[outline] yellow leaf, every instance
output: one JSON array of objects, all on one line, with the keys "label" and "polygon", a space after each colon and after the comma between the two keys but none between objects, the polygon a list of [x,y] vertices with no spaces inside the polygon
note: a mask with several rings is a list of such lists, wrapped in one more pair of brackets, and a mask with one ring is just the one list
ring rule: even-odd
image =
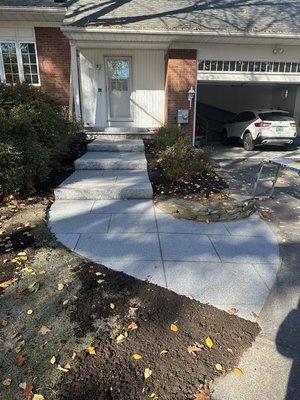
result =
[{"label": "yellow leaf", "polygon": [[152,370],[149,368],[145,368],[144,373],[144,378],[147,379],[152,375]]},{"label": "yellow leaf", "polygon": [[68,370],[71,369],[71,365],[68,363],[67,362],[64,366],[64,368]]},{"label": "yellow leaf", "polygon": [[27,256],[26,252],[21,252],[17,254],[17,257],[22,261],[26,261],[28,260],[28,256]]},{"label": "yellow leaf", "polygon": [[235,315],[236,314],[238,310],[235,308],[231,308],[227,310],[227,313],[231,315]]},{"label": "yellow leaf", "polygon": [[32,311],[34,310],[30,309],[28,311],[27,309],[27,314],[30,315],[34,312]]},{"label": "yellow leaf", "polygon": [[63,290],[64,286],[64,284],[60,283],[58,283],[57,287],[59,291]]},{"label": "yellow leaf", "polygon": [[218,371],[223,372],[223,366],[221,364],[217,363],[216,365],[215,363],[215,369]]},{"label": "yellow leaf", "polygon": [[96,355],[96,352],[94,347],[90,346],[89,345],[86,349],[86,352],[90,355]]},{"label": "yellow leaf", "polygon": [[227,351],[231,353],[233,353],[233,350],[231,348],[227,348]]},{"label": "yellow leaf", "polygon": [[212,348],[213,346],[213,342],[211,338],[209,337],[208,336],[205,340],[205,343],[208,348]]},{"label": "yellow leaf", "polygon": [[239,376],[243,376],[244,374],[243,370],[239,368],[235,367],[233,371],[235,375]]},{"label": "yellow leaf", "polygon": [[18,280],[15,278],[13,278],[9,280],[4,282],[0,283],[0,288],[6,289],[7,288],[16,282]]},{"label": "yellow leaf", "polygon": [[115,308],[115,304],[111,303],[110,302],[110,307],[113,311]]},{"label": "yellow leaf", "polygon": [[27,383],[26,382],[22,382],[18,385],[21,389],[25,390],[26,388]]},{"label": "yellow leaf", "polygon": [[38,332],[39,334],[44,335],[51,331],[52,330],[48,327],[44,325],[42,325]]},{"label": "yellow leaf", "polygon": [[34,394],[32,400],[45,400],[44,396],[39,394]]},{"label": "yellow leaf", "polygon": [[128,333],[126,332],[123,334],[121,334],[117,336],[116,341],[117,343],[121,343],[128,337]]},{"label": "yellow leaf", "polygon": [[140,360],[142,357],[140,354],[136,353],[132,355],[132,359],[136,361]]},{"label": "yellow leaf", "polygon": [[54,356],[50,359],[50,363],[53,365],[54,365],[56,361],[56,357]]},{"label": "yellow leaf", "polygon": [[178,331],[178,328],[176,324],[171,324],[170,327],[171,331],[176,332]]},{"label": "yellow leaf", "polygon": [[153,392],[150,396],[150,398],[154,400],[158,400],[158,395],[157,397],[156,393]]},{"label": "yellow leaf", "polygon": [[65,368],[58,364],[57,369],[65,373],[69,372],[69,370]]},{"label": "yellow leaf", "polygon": [[163,356],[168,353],[168,350],[161,350],[160,353],[161,356]]}]

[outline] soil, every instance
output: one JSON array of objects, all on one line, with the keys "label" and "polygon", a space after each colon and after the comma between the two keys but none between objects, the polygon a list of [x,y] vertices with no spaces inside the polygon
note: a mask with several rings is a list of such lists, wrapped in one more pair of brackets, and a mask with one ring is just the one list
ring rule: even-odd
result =
[{"label": "soil", "polygon": [[226,182],[214,172],[205,174],[197,174],[187,181],[184,180],[172,182],[166,179],[164,175],[163,170],[157,161],[157,155],[154,147],[153,140],[149,139],[144,141],[145,145],[145,152],[148,163],[148,173],[153,188],[154,196],[165,195],[179,198],[190,199],[204,203],[211,201],[220,201],[228,199],[228,196],[222,191],[228,187]]},{"label": "soil", "polygon": [[[83,355],[74,371],[65,375],[60,388],[60,400],[67,400],[121,400],[144,399],[155,398],[167,400],[181,400],[194,399],[194,395],[199,385],[210,381],[237,366],[239,358],[245,349],[249,347],[259,331],[258,325],[229,314],[216,308],[176,294],[166,289],[136,279],[119,272],[115,272],[99,265],[90,263],[79,267],[76,273],[82,283],[71,319],[77,323],[76,334],[81,337],[97,330],[92,344],[96,352],[95,356]],[[188,346],[198,344],[200,351],[189,355]],[[127,332],[129,336],[121,343],[117,344],[116,337]],[[144,380],[144,368],[150,368],[152,372],[150,379]],[[214,341],[211,350],[204,343],[208,336]],[[139,328],[133,330],[127,329],[133,320]],[[138,353],[143,357],[138,361],[132,360],[132,355]],[[136,308],[136,315],[132,318],[129,313],[130,307]],[[224,372],[218,372],[214,366],[218,363],[222,365]],[[178,329],[176,333],[169,328],[174,323]],[[162,350],[167,350],[166,354],[160,355]],[[99,276],[103,282],[98,283]],[[109,307],[112,302],[114,308]]]}]

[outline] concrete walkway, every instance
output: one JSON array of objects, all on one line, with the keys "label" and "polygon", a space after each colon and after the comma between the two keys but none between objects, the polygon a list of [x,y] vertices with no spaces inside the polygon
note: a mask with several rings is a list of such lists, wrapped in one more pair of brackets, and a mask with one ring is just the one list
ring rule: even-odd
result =
[{"label": "concrete walkway", "polygon": [[[275,280],[280,261],[277,242],[275,237],[268,225],[257,216],[244,220],[226,223],[213,223],[209,224],[178,219],[163,213],[154,207],[152,200],[148,199],[135,198],[131,188],[135,185],[149,185],[146,169],[116,170],[107,168],[125,166],[133,168],[144,168],[140,144],[135,143],[135,155],[130,156],[128,151],[130,144],[113,143],[102,147],[104,154],[99,152],[103,143],[92,144],[93,149],[76,162],[77,167],[90,169],[89,159],[99,169],[90,171],[79,169],[56,190],[57,199],[49,211],[49,225],[59,241],[77,253],[92,260],[134,276],[140,279],[145,279],[175,291],[180,294],[191,296],[200,301],[212,304],[222,309],[236,308],[239,315],[253,320],[252,312],[259,313]],[[109,155],[114,147],[115,151],[111,159]],[[138,159],[139,165],[131,164]],[[145,197],[151,197],[148,190]],[[130,197],[124,196],[126,190]],[[138,182],[137,173],[141,176]],[[99,164],[102,159],[106,163]]]}]

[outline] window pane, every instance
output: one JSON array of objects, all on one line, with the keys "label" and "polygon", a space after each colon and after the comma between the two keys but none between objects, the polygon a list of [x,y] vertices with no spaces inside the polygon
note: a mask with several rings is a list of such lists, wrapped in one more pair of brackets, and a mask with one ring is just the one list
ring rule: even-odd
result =
[{"label": "window pane", "polygon": [[15,43],[8,43],[2,42],[1,44],[1,48],[4,65],[5,79],[7,83],[15,83],[19,81],[19,73],[17,59],[16,51],[16,47]]},{"label": "window pane", "polygon": [[[32,83],[37,84],[39,83],[38,78],[37,62],[36,58],[35,47],[33,43],[22,43],[20,47],[21,48],[21,52],[23,65],[25,82],[28,83]],[[34,73],[35,77],[33,79],[33,75]]]}]

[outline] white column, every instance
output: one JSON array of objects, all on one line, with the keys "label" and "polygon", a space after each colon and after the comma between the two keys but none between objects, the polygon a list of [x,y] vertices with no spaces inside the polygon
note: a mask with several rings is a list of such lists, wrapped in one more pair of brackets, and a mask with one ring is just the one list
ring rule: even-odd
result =
[{"label": "white column", "polygon": [[73,93],[74,97],[75,111],[76,120],[81,121],[82,116],[81,115],[80,93],[79,82],[78,61],[77,53],[77,49],[75,44],[71,42],[70,44],[71,48],[71,59],[72,79]]},{"label": "white column", "polygon": [[300,135],[300,129],[299,125],[300,117],[300,85],[297,89],[296,97],[295,99],[294,116],[296,120],[297,126],[297,131],[299,137]]}]

